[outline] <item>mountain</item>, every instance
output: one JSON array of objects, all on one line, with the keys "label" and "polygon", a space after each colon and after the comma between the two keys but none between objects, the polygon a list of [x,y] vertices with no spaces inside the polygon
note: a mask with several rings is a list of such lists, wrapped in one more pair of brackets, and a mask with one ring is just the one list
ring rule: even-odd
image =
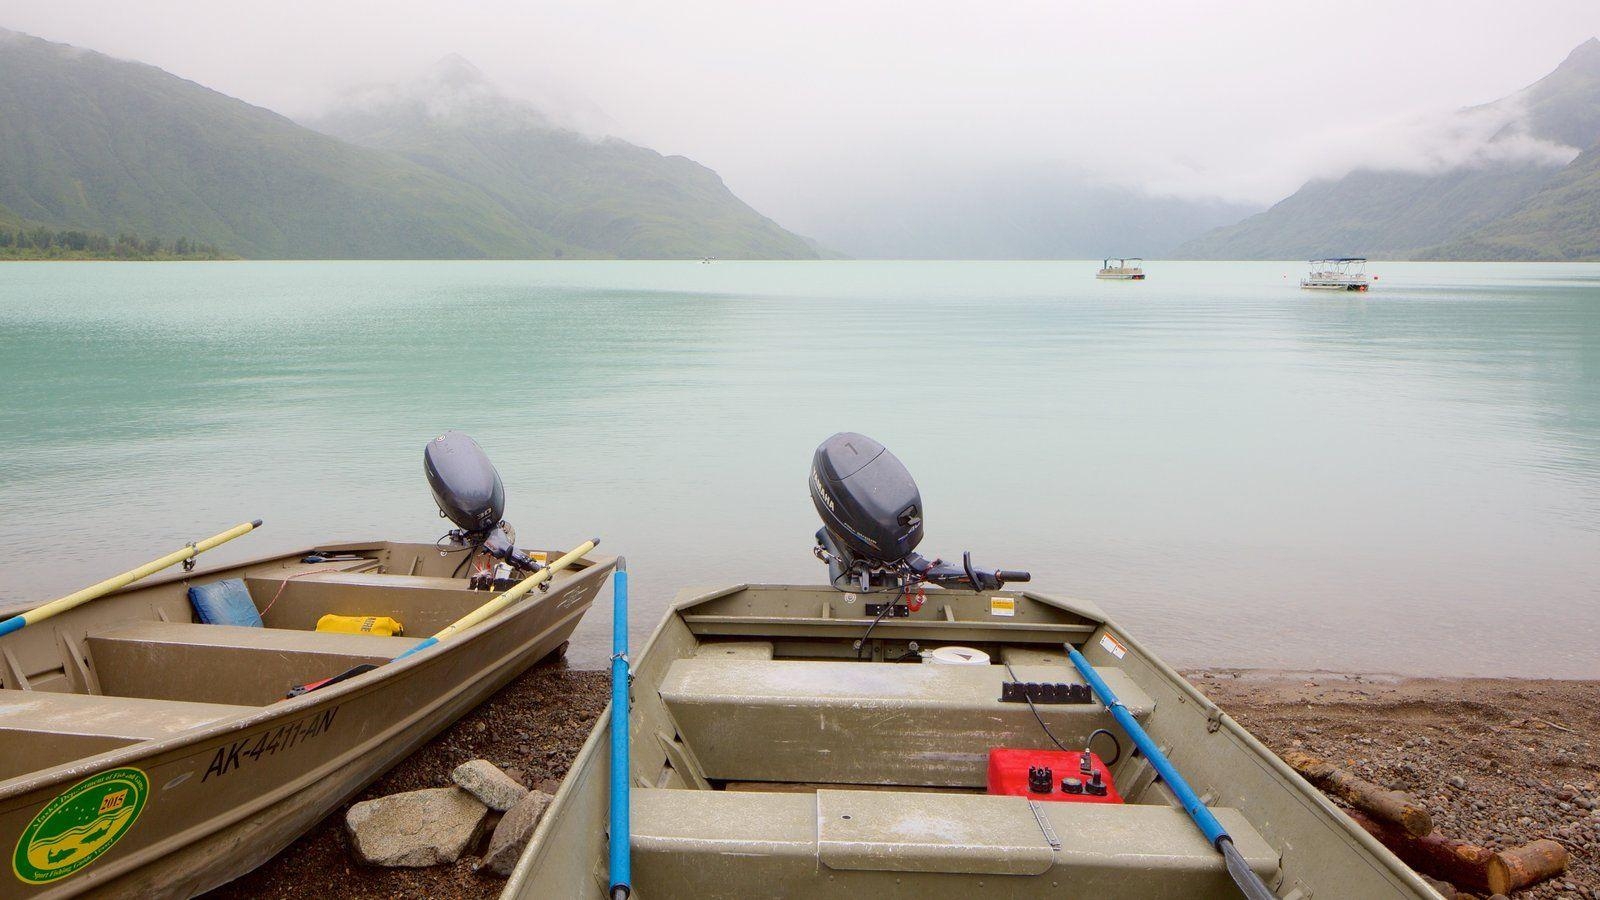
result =
[{"label": "mountain", "polygon": [[1451,259],[1558,260],[1600,260],[1600,143],[1587,150],[1511,213],[1440,247],[1429,249],[1423,255],[1429,258]]},{"label": "mountain", "polygon": [[304,128],[284,118],[151,67],[7,31],[0,31],[0,203],[21,219],[112,234],[124,231],[172,239],[182,235],[241,255],[259,257],[543,256],[565,247],[542,236],[529,234],[489,197],[389,154],[355,147]]},{"label": "mountain", "polygon": [[[1530,86],[1496,102],[1463,110],[1429,125],[1422,149],[1427,165],[1412,169],[1360,168],[1337,179],[1312,181],[1267,211],[1182,244],[1175,254],[1191,258],[1232,259],[1285,259],[1348,253],[1390,258],[1434,255],[1436,248],[1518,213],[1530,199],[1559,184],[1577,151],[1600,140],[1600,40],[1591,39],[1575,49],[1552,73]],[[1489,253],[1490,242],[1477,245]]]},{"label": "mountain", "polygon": [[223,253],[258,258],[352,258],[747,257],[816,258],[812,247],[737,200],[714,172],[683,157],[667,157],[621,141],[587,139],[489,91],[463,61],[450,61],[427,100],[371,104],[326,122],[353,140],[343,140],[149,66],[0,29],[0,222],[14,223],[214,245]]},{"label": "mountain", "polygon": [[337,109],[309,122],[313,128],[356,145],[395,154],[434,173],[465,184],[494,198],[520,226],[594,255],[639,258],[717,257],[722,258],[815,259],[818,252],[804,239],[785,230],[737,198],[714,171],[682,156],[669,156],[614,138],[593,138],[558,125],[532,105],[504,97],[467,61],[452,55],[414,84],[368,88],[349,95]]},{"label": "mountain", "polygon": [[982,177],[959,173],[889,188],[867,186],[855,191],[840,191],[824,206],[812,211],[806,229],[822,242],[854,257],[901,259],[1099,259],[1108,254],[1162,256],[1186,239],[1260,208],[1221,201],[1198,201],[1150,196],[1135,190],[1097,184],[1073,173],[1025,170]]}]

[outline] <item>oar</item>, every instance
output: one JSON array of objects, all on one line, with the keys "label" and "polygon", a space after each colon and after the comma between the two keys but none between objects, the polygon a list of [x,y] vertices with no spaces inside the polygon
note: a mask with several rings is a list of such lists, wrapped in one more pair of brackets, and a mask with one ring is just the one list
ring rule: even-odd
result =
[{"label": "oar", "polygon": [[[434,646],[456,634],[485,620],[519,600],[541,584],[549,580],[555,573],[565,569],[598,546],[600,538],[592,538],[543,568],[524,579],[503,593],[390,660],[394,662]],[[365,664],[335,676],[292,688],[284,699],[290,699],[374,669],[375,665]]]},{"label": "oar", "polygon": [[1242,892],[1250,900],[1276,900],[1276,896],[1250,867],[1234,845],[1232,838],[1096,671],[1071,644],[1065,644],[1070,660],[1114,718],[1130,736],[1180,802],[1191,819],[1208,840],[1224,857],[1227,870]]},{"label": "oar", "polygon": [[241,524],[204,540],[188,545],[179,550],[99,583],[0,622],[0,637],[17,631],[28,625],[33,625],[90,601],[97,599],[168,567],[193,558],[206,551],[248,533],[261,526],[262,521],[258,519],[251,522]]},{"label": "oar", "polygon": [[631,893],[631,853],[629,761],[629,712],[628,691],[629,673],[627,621],[628,581],[625,559],[619,557],[613,574],[614,596],[613,650],[611,678],[612,695],[610,727],[611,746],[610,765],[611,788],[610,792],[609,869],[611,900],[627,900]]}]

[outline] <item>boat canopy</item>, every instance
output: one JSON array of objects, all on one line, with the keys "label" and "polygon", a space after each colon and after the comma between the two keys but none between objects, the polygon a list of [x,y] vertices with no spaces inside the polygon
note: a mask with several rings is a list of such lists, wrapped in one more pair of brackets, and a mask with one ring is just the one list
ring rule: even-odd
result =
[{"label": "boat canopy", "polygon": [[1110,263],[1114,260],[1119,263],[1118,268],[1122,268],[1126,267],[1128,263],[1132,263],[1139,264],[1143,262],[1142,258],[1105,258],[1103,261],[1103,268],[1111,268]]}]

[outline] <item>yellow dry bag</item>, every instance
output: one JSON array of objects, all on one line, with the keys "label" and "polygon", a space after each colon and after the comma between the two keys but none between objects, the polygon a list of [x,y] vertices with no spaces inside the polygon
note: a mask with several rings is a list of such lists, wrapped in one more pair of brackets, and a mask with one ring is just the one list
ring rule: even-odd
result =
[{"label": "yellow dry bag", "polygon": [[383,636],[395,636],[403,634],[403,628],[400,622],[388,616],[348,616],[329,614],[321,617],[317,622],[316,631],[325,632],[368,634]]}]

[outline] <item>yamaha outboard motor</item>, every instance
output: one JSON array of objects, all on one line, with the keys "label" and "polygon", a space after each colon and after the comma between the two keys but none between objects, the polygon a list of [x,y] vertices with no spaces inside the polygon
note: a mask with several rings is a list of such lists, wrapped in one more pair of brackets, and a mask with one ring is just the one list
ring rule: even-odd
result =
[{"label": "yamaha outboard motor", "polygon": [[491,530],[502,521],[504,509],[504,489],[501,477],[475,440],[461,432],[447,431],[427,444],[424,455],[425,472],[431,491],[443,517],[447,517],[465,532],[474,534]]},{"label": "yamaha outboard motor", "polygon": [[424,467],[430,488],[441,515],[458,525],[441,539],[441,548],[446,540],[455,545],[453,552],[469,549],[468,560],[480,551],[505,562],[504,571],[491,573],[491,579],[496,586],[510,579],[512,568],[532,573],[541,567],[514,547],[514,531],[503,518],[505,501],[503,484],[500,475],[476,441],[466,434],[451,429],[427,443],[424,454]]},{"label": "yamaha outboard motor", "polygon": [[839,433],[828,438],[815,450],[810,475],[810,495],[825,526],[817,532],[816,556],[829,564],[830,582],[838,590],[868,593],[884,591],[910,591],[923,582],[982,591],[998,589],[1008,582],[1025,582],[1031,579],[1027,572],[975,568],[967,551],[960,566],[927,559],[914,551],[923,537],[923,508],[919,490],[905,466],[879,442],[858,433]]}]

